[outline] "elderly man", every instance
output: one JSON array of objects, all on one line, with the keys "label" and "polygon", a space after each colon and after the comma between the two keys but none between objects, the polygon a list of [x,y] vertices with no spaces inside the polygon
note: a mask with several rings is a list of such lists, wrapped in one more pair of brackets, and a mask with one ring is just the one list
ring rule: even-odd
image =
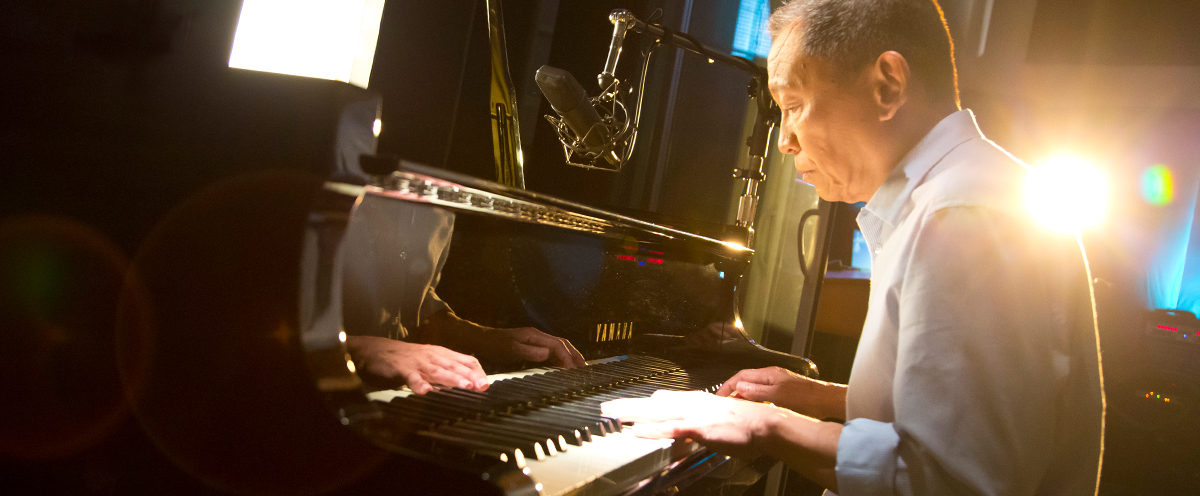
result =
[{"label": "elderly man", "polygon": [[865,494],[1096,494],[1101,453],[1104,410],[1096,333],[1085,262],[1075,237],[1043,231],[1028,218],[1021,199],[1026,167],[980,134],[970,110],[959,110],[952,46],[939,6],[932,0],[796,0],[781,7],[770,17],[773,45],[768,59],[771,93],[782,110],[780,150],[793,155],[798,172],[827,200],[868,203],[857,218],[872,251],[874,270],[867,317],[848,386],[809,380],[778,369],[745,370],[732,377],[715,396],[702,393],[659,393],[653,398],[619,400],[605,404],[605,411],[636,422],[643,436],[691,438],[730,454],[768,454],[842,496]]}]

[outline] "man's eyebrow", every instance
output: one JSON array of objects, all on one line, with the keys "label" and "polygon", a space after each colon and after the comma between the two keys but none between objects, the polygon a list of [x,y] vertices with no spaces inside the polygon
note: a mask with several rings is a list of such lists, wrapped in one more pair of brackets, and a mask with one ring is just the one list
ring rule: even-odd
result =
[{"label": "man's eyebrow", "polygon": [[786,88],[793,88],[802,87],[808,79],[808,66],[800,60],[788,68],[793,70],[785,71],[786,78],[769,78],[768,83],[768,90],[773,93]]}]

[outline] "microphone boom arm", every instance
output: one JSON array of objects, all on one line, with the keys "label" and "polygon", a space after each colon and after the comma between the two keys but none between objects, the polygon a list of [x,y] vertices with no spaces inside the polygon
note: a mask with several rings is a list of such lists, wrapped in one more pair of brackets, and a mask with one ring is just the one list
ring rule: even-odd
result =
[{"label": "microphone boom arm", "polygon": [[[758,190],[760,183],[765,180],[763,165],[771,143],[770,135],[774,127],[779,123],[780,111],[770,95],[768,87],[768,75],[766,69],[745,58],[735,56],[710,48],[686,33],[681,33],[657,24],[649,24],[636,18],[625,9],[616,9],[609,16],[615,25],[618,19],[633,31],[656,37],[660,43],[669,44],[705,57],[712,63],[719,62],[750,74],[752,78],[748,87],[749,97],[757,103],[756,119],[751,136],[745,141],[749,148],[749,162],[747,167],[734,169],[733,176],[745,180],[744,193],[740,196],[736,225],[741,231],[739,237],[748,248],[754,240],[754,221],[759,199]],[[605,66],[605,73],[600,74],[602,79],[616,69]],[[639,103],[642,95],[638,94]],[[619,31],[622,25],[617,25]]]},{"label": "microphone boom arm", "polygon": [[[748,88],[749,97],[756,102],[756,118],[752,133],[746,140],[750,152],[746,168],[735,168],[732,176],[745,181],[743,193],[739,200],[736,224],[728,240],[750,247],[754,239],[754,223],[759,199],[758,190],[765,177],[763,166],[770,146],[772,129],[779,123],[780,111],[769,94],[767,70],[750,60],[710,48],[686,33],[677,32],[659,24],[651,24],[638,19],[626,9],[617,9],[610,13],[609,20],[615,25],[604,69],[597,77],[602,90],[599,96],[587,99],[600,115],[599,119],[587,130],[572,130],[564,117],[544,116],[555,128],[563,145],[566,161],[570,165],[591,169],[618,171],[632,156],[640,121],[645,82],[649,67],[650,56],[658,46],[671,45],[704,56],[711,63],[720,62],[749,74],[751,78]],[[630,30],[655,37],[655,41],[645,54],[635,108],[631,116],[622,100],[624,93],[633,91],[614,76],[626,33]],[[603,144],[595,144],[598,135],[603,137]]]}]

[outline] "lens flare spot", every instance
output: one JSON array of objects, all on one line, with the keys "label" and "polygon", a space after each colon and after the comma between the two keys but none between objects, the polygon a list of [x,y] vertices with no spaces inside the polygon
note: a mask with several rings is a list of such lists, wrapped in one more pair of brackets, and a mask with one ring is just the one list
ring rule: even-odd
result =
[{"label": "lens flare spot", "polygon": [[1174,183],[1173,174],[1168,166],[1161,164],[1157,164],[1149,167],[1144,171],[1141,181],[1142,196],[1148,203],[1159,206],[1164,206],[1170,204],[1174,199]]},{"label": "lens flare spot", "polygon": [[1048,160],[1030,172],[1025,184],[1025,195],[1026,205],[1033,217],[1048,228],[1060,232],[1074,232],[1098,224],[1103,220],[1107,206],[1107,182],[1103,173],[1095,166],[1082,158],[1070,156],[1058,156]]}]

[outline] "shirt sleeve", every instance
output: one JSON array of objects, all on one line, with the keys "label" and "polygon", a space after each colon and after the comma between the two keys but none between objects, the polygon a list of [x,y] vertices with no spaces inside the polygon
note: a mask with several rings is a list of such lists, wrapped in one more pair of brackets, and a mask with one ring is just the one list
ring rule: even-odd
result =
[{"label": "shirt sleeve", "polygon": [[894,422],[854,419],[846,424],[839,441],[836,472],[841,496],[870,495],[1021,495],[1035,493],[1053,452],[1058,391],[1069,368],[1067,312],[1058,306],[1066,289],[1047,251],[1062,250],[1064,239],[1034,228],[1027,221],[982,207],[951,207],[926,215],[911,241],[901,286],[885,295],[898,311],[898,334],[893,388]]},{"label": "shirt sleeve", "polygon": [[436,294],[436,288],[440,281],[442,271],[446,263],[449,254],[455,218],[453,213],[447,212],[439,212],[429,240],[429,253],[435,258],[429,284],[423,297],[418,314],[419,321],[423,322],[437,313],[444,311],[452,311],[448,305]]}]

